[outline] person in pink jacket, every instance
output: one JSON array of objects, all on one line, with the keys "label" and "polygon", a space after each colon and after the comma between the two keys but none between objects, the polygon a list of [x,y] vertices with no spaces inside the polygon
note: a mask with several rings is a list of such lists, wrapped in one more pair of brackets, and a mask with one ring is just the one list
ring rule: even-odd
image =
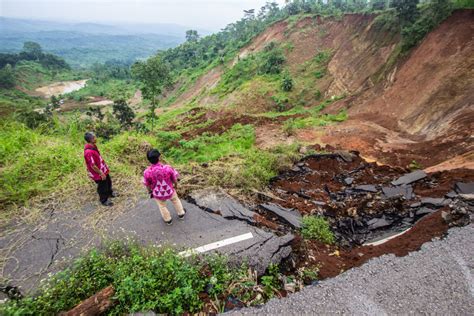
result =
[{"label": "person in pink jacket", "polygon": [[143,183],[147,188],[151,198],[154,198],[157,203],[163,219],[167,225],[171,225],[172,221],[172,218],[166,204],[167,199],[171,201],[178,215],[179,219],[183,219],[186,213],[176,192],[177,185],[177,181],[179,177],[179,173],[169,165],[164,165],[160,163],[160,151],[153,149],[147,152],[147,158],[151,164],[144,172]]},{"label": "person in pink jacket", "polygon": [[109,173],[109,168],[100,154],[96,144],[97,140],[94,134],[90,132],[86,132],[84,137],[87,143],[85,144],[84,151],[84,157],[89,177],[98,185],[97,191],[99,195],[100,202],[106,206],[111,206],[114,204],[108,199],[111,197],[116,197],[117,195],[113,192],[111,179]]}]

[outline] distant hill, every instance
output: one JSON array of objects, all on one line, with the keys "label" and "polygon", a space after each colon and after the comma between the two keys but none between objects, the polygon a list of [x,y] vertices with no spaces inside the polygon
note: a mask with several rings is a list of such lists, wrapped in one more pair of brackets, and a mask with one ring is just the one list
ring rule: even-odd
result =
[{"label": "distant hill", "polygon": [[[102,63],[108,60],[115,59],[128,61],[147,57],[161,50],[176,46],[184,41],[184,34],[189,27],[170,24],[140,24],[124,23],[115,25],[94,23],[73,23],[45,21],[0,17],[0,52],[17,52],[21,50],[25,41],[33,41],[38,43],[42,46],[44,51],[56,54],[64,58],[74,68],[87,67],[97,62]],[[200,31],[205,35],[210,32]]]}]

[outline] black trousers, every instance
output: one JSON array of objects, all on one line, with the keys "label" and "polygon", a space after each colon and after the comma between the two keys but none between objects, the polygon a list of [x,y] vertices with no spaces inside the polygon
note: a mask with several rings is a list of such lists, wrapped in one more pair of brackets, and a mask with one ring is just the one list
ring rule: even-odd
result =
[{"label": "black trousers", "polygon": [[102,203],[106,201],[112,194],[112,184],[110,176],[109,177],[108,173],[105,180],[97,180],[95,181],[98,185],[97,191],[99,195],[100,201]]}]

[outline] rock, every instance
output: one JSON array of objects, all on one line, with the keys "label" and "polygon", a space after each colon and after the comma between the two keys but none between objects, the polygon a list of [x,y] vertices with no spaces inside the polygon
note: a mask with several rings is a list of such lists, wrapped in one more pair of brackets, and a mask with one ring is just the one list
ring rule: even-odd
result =
[{"label": "rock", "polygon": [[278,218],[292,226],[294,228],[301,228],[301,224],[302,218],[301,214],[299,212],[292,209],[284,208],[276,204],[270,203],[266,204],[263,204],[259,205],[260,208],[268,212],[270,212],[277,216]]},{"label": "rock", "polygon": [[458,195],[457,194],[455,191],[451,191],[449,192],[444,196],[447,198],[453,199],[454,198]]},{"label": "rock", "polygon": [[390,198],[398,196],[402,196],[407,200],[409,200],[413,198],[413,190],[412,186],[408,185],[409,186],[389,187],[382,187],[382,191],[384,195],[386,198]]},{"label": "rock", "polygon": [[416,215],[418,216],[432,213],[436,211],[436,210],[426,207],[422,207],[416,211]]},{"label": "rock", "polygon": [[474,182],[465,183],[459,182],[458,181],[455,185],[455,191],[460,194],[474,194]]},{"label": "rock", "polygon": [[460,197],[465,200],[469,201],[473,201],[474,199],[474,194],[460,194]]},{"label": "rock", "polygon": [[385,216],[380,217],[382,218],[375,218],[368,221],[367,223],[369,230],[373,230],[378,229],[384,227],[390,226],[393,222],[392,220],[387,220]]},{"label": "rock", "polygon": [[344,183],[347,185],[351,185],[353,183],[354,179],[355,178],[348,177],[344,179]]},{"label": "rock", "polygon": [[422,204],[419,202],[415,202],[414,204],[413,202],[410,206],[410,208],[417,208],[421,206]]},{"label": "rock", "polygon": [[319,206],[323,206],[327,205],[325,202],[313,200],[311,202],[316,205]]},{"label": "rock", "polygon": [[296,166],[293,166],[291,169],[291,171],[296,172],[300,172],[301,171],[300,167]]},{"label": "rock", "polygon": [[451,220],[451,214],[449,212],[443,211],[442,210],[441,215],[444,221],[449,223]]},{"label": "rock", "polygon": [[288,282],[290,283],[285,283],[284,286],[284,290],[288,291],[286,292],[294,293],[296,290],[296,284],[293,282]]},{"label": "rock", "polygon": [[441,198],[422,198],[421,200],[421,204],[424,205],[432,206],[436,208],[439,208],[447,205],[453,200]]},{"label": "rock", "polygon": [[350,152],[346,151],[335,151],[335,155],[336,154],[342,159],[346,162],[351,162],[358,156]]},{"label": "rock", "polygon": [[227,219],[234,219],[246,221],[250,224],[255,224],[255,214],[257,213],[251,211],[246,208],[236,200],[221,189],[206,188],[198,191],[193,191],[190,195],[190,199],[200,208],[213,213],[218,214]]},{"label": "rock", "polygon": [[357,191],[362,191],[376,193],[377,191],[375,185],[359,185],[354,188]]},{"label": "rock", "polygon": [[308,148],[304,146],[303,146],[299,149],[299,153],[304,154],[306,154],[308,152]]},{"label": "rock", "polygon": [[420,170],[419,170],[412,172],[401,177],[396,180],[392,181],[392,185],[398,186],[401,185],[407,185],[420,180],[426,177],[427,175],[424,171]]}]

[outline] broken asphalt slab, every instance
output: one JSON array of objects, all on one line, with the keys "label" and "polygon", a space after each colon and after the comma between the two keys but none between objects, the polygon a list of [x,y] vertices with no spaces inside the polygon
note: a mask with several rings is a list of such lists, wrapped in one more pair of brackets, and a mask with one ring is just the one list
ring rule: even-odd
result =
[{"label": "broken asphalt slab", "polygon": [[243,206],[243,205],[221,189],[208,188],[196,191],[195,191],[190,194],[190,201],[202,209],[215,214],[219,214],[226,219],[230,220],[235,219],[245,221],[250,224],[255,224],[255,218],[254,220],[255,213]]},{"label": "broken asphalt slab", "polygon": [[294,228],[301,228],[302,221],[302,217],[300,213],[293,209],[285,208],[273,203],[266,204],[260,204],[258,207],[266,212],[269,212],[277,216],[281,220],[287,223]]},{"label": "broken asphalt slab", "polygon": [[[193,204],[183,201],[183,206],[187,212],[184,220],[178,219],[171,204],[169,208],[174,220],[172,226],[167,226],[163,221],[155,201],[151,199],[140,199],[135,206],[112,216],[114,209],[99,207],[89,211],[57,212],[41,220],[37,225],[25,224],[19,229],[0,237],[0,244],[2,248],[2,256],[6,259],[3,268],[2,278],[8,281],[9,285],[20,286],[22,293],[28,293],[38,287],[40,279],[46,278],[49,273],[55,273],[70,265],[73,259],[80,257],[88,249],[100,247],[106,240],[132,240],[144,245],[155,245],[172,246],[182,250],[192,249],[211,244],[218,245],[213,251],[228,255],[231,262],[246,262],[261,275],[271,263],[277,264],[290,254],[293,235],[279,236],[250,225],[245,221],[227,219],[220,215],[207,212]],[[105,219],[101,224],[91,225],[90,217],[96,216]],[[232,243],[231,241],[244,235],[251,237]],[[231,204],[233,208],[244,209],[244,207]]]},{"label": "broken asphalt slab", "polygon": [[396,186],[403,185],[407,185],[425,178],[427,176],[426,172],[422,171],[423,170],[419,170],[412,172],[401,177],[396,180],[392,181],[392,185]]},{"label": "broken asphalt slab", "polygon": [[433,207],[438,208],[448,205],[453,201],[451,199],[439,198],[432,198],[428,197],[426,198],[422,198],[420,202],[422,206],[429,206]]},{"label": "broken asphalt slab", "polygon": [[413,190],[412,186],[408,185],[409,186],[389,187],[382,187],[382,191],[385,197],[387,198],[391,198],[399,196],[403,196],[406,200],[409,200],[413,198]]},{"label": "broken asphalt slab", "polygon": [[377,189],[375,185],[359,185],[355,187],[354,188],[355,191],[359,191],[375,193],[377,192]]},{"label": "broken asphalt slab", "polygon": [[465,183],[459,182],[458,181],[455,185],[455,191],[459,194],[474,194],[474,182]]}]

